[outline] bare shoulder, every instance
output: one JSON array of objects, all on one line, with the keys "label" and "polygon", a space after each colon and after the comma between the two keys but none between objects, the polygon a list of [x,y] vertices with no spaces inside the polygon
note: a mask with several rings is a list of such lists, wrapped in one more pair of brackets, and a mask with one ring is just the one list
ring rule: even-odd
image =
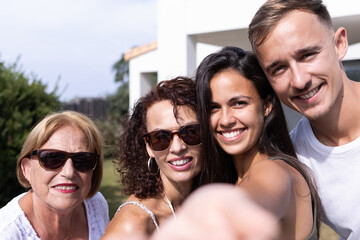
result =
[{"label": "bare shoulder", "polygon": [[270,211],[279,219],[282,219],[285,215],[289,206],[293,192],[293,175],[290,169],[279,161],[267,159],[262,160],[257,162],[250,168],[248,176],[240,183],[239,187],[243,188],[251,197],[256,202],[261,206]]},{"label": "bare shoulder", "polygon": [[263,160],[256,162],[249,170],[248,176],[244,179],[240,185],[244,187],[251,193],[251,192],[256,195],[262,195],[263,197],[276,198],[288,198],[293,186],[293,174],[291,170],[286,164],[281,161],[272,160],[268,159],[263,159]]},{"label": "bare shoulder", "polygon": [[118,211],[110,222],[106,228],[105,233],[102,239],[111,239],[110,236],[115,234],[119,236],[119,235],[140,234],[147,234],[149,231],[149,222],[151,219],[150,215],[140,207],[134,204],[126,204],[120,209]]},{"label": "bare shoulder", "polygon": [[269,179],[271,179],[271,182],[276,184],[281,183],[285,183],[292,180],[292,174],[291,166],[280,160],[263,159],[263,160],[256,162],[252,167],[249,172],[249,177],[247,178],[254,178],[260,181],[263,180],[269,182]]}]

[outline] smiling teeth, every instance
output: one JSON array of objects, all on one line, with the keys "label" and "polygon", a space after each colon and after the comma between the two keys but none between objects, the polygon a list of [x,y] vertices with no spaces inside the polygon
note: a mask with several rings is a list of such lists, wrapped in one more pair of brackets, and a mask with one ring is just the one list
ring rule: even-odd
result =
[{"label": "smiling teeth", "polygon": [[231,138],[235,137],[241,133],[243,131],[238,130],[237,131],[227,132],[222,132],[222,135],[227,138]]},{"label": "smiling teeth", "polygon": [[318,86],[317,88],[316,88],[310,92],[304,95],[299,96],[299,98],[303,99],[307,99],[312,97],[313,96],[318,92],[319,88]]},{"label": "smiling teeth", "polygon": [[74,186],[57,186],[54,188],[58,189],[63,190],[74,190],[78,187]]},{"label": "smiling teeth", "polygon": [[180,160],[172,161],[171,164],[176,166],[180,166],[184,165],[189,162],[190,162],[190,159],[182,159],[184,160]]}]

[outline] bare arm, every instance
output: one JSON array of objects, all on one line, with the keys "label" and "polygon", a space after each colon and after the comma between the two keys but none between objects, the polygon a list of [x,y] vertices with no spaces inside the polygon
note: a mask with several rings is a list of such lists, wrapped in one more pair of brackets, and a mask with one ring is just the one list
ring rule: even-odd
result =
[{"label": "bare arm", "polygon": [[250,171],[251,171],[246,179],[238,185],[239,187],[245,191],[256,203],[273,213],[277,219],[282,219],[287,212],[293,198],[293,182],[292,174],[289,167],[280,161],[266,160],[262,160],[254,165]]},{"label": "bare arm", "polygon": [[[126,237],[133,236],[133,240],[138,238],[141,239],[142,237],[147,235],[147,227],[148,217],[147,213],[138,207],[132,204],[128,204],[119,210],[112,220],[110,222],[106,228],[104,234],[101,239],[105,240],[114,239],[119,239],[119,237]],[[126,239],[128,238],[123,238]]]}]

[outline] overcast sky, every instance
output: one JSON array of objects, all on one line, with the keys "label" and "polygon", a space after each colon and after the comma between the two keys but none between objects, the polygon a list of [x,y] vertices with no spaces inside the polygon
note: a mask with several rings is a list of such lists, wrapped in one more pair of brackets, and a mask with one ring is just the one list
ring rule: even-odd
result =
[{"label": "overcast sky", "polygon": [[149,43],[156,40],[156,0],[11,0],[0,0],[0,61],[9,64],[16,62],[19,56],[18,64],[26,74],[34,74],[44,83],[48,85],[48,90],[52,90],[58,80],[60,100],[69,100],[75,97],[96,97],[115,92],[118,84],[114,83],[114,74],[111,70],[112,65],[120,58],[121,54],[135,46]]}]

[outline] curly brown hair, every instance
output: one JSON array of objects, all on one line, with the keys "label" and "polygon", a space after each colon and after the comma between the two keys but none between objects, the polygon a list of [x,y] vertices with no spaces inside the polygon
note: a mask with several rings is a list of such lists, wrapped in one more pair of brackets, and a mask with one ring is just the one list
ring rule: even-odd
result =
[{"label": "curly brown hair", "polygon": [[[170,100],[174,107],[173,112],[176,119],[178,116],[178,107],[186,105],[196,112],[197,108],[196,89],[194,81],[186,77],[177,77],[173,79],[160,82],[155,88],[137,101],[130,116],[125,124],[124,131],[120,138],[118,153],[115,162],[116,168],[120,175],[121,182],[123,186],[123,192],[128,195],[134,194],[138,198],[143,199],[156,196],[163,190],[163,187],[159,172],[155,169],[149,173],[147,162],[149,157],[146,150],[146,146],[142,136],[147,132],[146,119],[147,111],[154,103],[165,100]],[[198,184],[198,180],[194,180],[194,189]],[[157,168],[157,164],[153,164],[152,168]]]}]

